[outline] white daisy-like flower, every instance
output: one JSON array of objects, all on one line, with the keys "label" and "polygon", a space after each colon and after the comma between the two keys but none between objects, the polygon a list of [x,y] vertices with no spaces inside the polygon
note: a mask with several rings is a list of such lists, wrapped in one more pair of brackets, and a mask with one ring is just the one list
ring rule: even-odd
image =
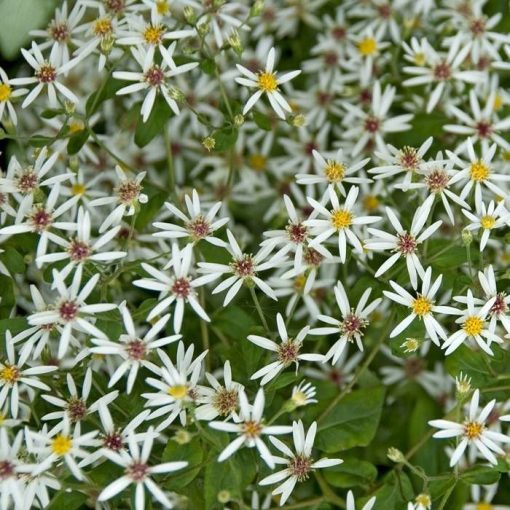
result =
[{"label": "white daisy-like flower", "polygon": [[98,501],[106,501],[125,490],[132,484],[135,484],[135,510],[143,510],[145,506],[145,489],[147,489],[164,508],[173,508],[173,504],[163,490],[152,479],[153,475],[169,473],[183,469],[188,465],[188,461],[181,461],[167,462],[153,466],[149,464],[149,458],[152,450],[155,437],[153,430],[149,429],[142,444],[140,446],[134,434],[131,430],[128,437],[129,452],[123,449],[118,452],[108,449],[104,449],[104,455],[110,460],[124,469],[123,476],[112,482],[102,490],[98,497]]},{"label": "white daisy-like flower", "polygon": [[380,57],[384,50],[388,47],[390,43],[382,40],[384,35],[378,32],[374,33],[373,27],[368,27],[358,34],[351,34],[355,45],[347,48],[349,52],[356,69],[358,70],[360,83],[365,86],[370,82],[374,71],[374,66],[376,59]]},{"label": "white daisy-like flower", "polygon": [[408,505],[407,510],[431,510],[432,504],[432,500],[429,494],[425,493],[421,493],[415,498],[414,502],[409,502]]},{"label": "white daisy-like flower", "polygon": [[256,88],[257,90],[248,100],[243,109],[243,116],[248,113],[263,94],[266,94],[273,110],[281,119],[285,119],[285,111],[292,112],[291,108],[285,99],[281,94],[279,89],[280,85],[291,80],[300,74],[302,70],[291,71],[280,76],[274,71],[275,55],[275,48],[273,47],[268,52],[265,69],[256,74],[240,64],[235,65],[243,77],[236,78],[236,82],[250,88]]},{"label": "white daisy-like flower", "polygon": [[181,329],[184,313],[185,304],[188,303],[196,314],[203,320],[210,322],[209,317],[197,299],[196,288],[204,284],[203,278],[193,279],[190,274],[193,253],[192,252],[193,247],[190,243],[181,251],[175,242],[172,247],[172,258],[165,268],[171,267],[174,272],[171,276],[143,262],[142,267],[152,278],[136,280],[132,283],[138,287],[160,292],[160,301],[151,311],[147,317],[149,321],[155,318],[164,310],[170,307],[175,303],[173,322],[174,331],[178,334]]},{"label": "white daisy-like flower", "polygon": [[355,214],[353,210],[359,193],[359,187],[353,186],[349,191],[343,205],[341,206],[334,188],[330,185],[327,191],[327,195],[333,209],[328,210],[325,206],[312,198],[308,197],[309,204],[325,219],[309,219],[304,222],[304,225],[311,227],[311,232],[315,237],[309,242],[309,246],[318,250],[326,256],[332,256],[329,252],[322,244],[336,233],[338,236],[338,247],[341,262],[345,264],[347,253],[347,240],[353,246],[356,252],[363,253],[363,246],[353,230],[354,226],[370,224],[378,221],[382,218],[378,216],[360,216]]},{"label": "white daisy-like flower", "polygon": [[21,88],[14,91],[7,75],[1,66],[0,68],[0,121],[1,123],[6,109],[11,122],[15,125],[17,124],[17,116],[14,108],[12,104],[12,100],[25,95],[29,90]]},{"label": "white daisy-like flower", "polygon": [[[79,265],[85,264],[88,261],[103,263],[125,257],[127,253],[123,251],[100,251],[103,247],[114,239],[118,234],[121,229],[120,225],[116,226],[105,232],[95,241],[91,242],[91,224],[90,213],[80,206],[78,212],[76,222],[76,236],[68,240],[64,240],[59,237],[58,239],[51,238],[54,242],[62,247],[63,251],[37,256],[36,263],[39,268],[44,264],[69,259],[69,262],[61,269],[60,273],[64,279]],[[53,223],[52,226],[59,228],[59,223]],[[53,217],[57,216],[55,211]]]},{"label": "white daisy-like flower", "polygon": [[[347,495],[346,504],[346,510],[356,510],[356,508],[354,496],[352,491],[350,490]],[[373,506],[374,506],[376,501],[376,497],[375,496],[371,498],[370,498],[361,509],[362,510],[372,510]]]},{"label": "white daisy-like flower", "polygon": [[146,51],[135,48],[131,49],[133,56],[142,69],[142,72],[122,71],[117,71],[113,72],[113,77],[120,80],[132,81],[137,82],[122,88],[117,91],[117,95],[121,95],[132,94],[141,91],[147,91],[141,109],[141,113],[143,122],[147,121],[153,108],[158,93],[160,93],[174,113],[178,115],[180,112],[177,102],[172,96],[172,86],[168,83],[168,79],[192,70],[199,65],[197,61],[177,66],[172,58],[176,44],[174,41],[165,51],[166,57],[160,64],[156,64],[154,60],[154,48],[150,48]]},{"label": "white daisy-like flower", "polygon": [[86,457],[90,453],[84,448],[97,446],[96,438],[98,431],[94,430],[81,435],[80,428],[76,427],[71,431],[71,422],[67,416],[64,416],[63,422],[58,424],[48,432],[45,425],[39,433],[28,428],[26,432],[26,443],[28,451],[37,455],[40,460],[33,468],[32,474],[36,475],[42,473],[55,464],[61,465],[64,462],[76,479],[81,480],[85,479],[83,472],[78,466],[77,461]]},{"label": "white daisy-like flower", "polygon": [[114,209],[104,220],[99,228],[99,233],[104,233],[110,226],[119,224],[124,216],[132,216],[139,205],[147,203],[148,197],[142,191],[143,187],[141,183],[147,172],[139,172],[134,179],[130,179],[122,168],[116,164],[115,171],[120,182],[115,189],[114,195],[109,197],[103,197],[92,200],[89,204],[92,207],[110,204],[118,204]]},{"label": "white daisy-like flower", "polygon": [[482,196],[482,186],[484,186],[491,192],[500,197],[506,197],[507,192],[496,183],[510,181],[510,175],[495,173],[492,170],[491,163],[496,153],[497,145],[494,144],[487,148],[482,145],[482,155],[478,156],[475,151],[473,146],[473,142],[470,137],[466,144],[466,148],[469,159],[469,162],[464,161],[451,151],[446,151],[447,155],[455,161],[455,163],[461,170],[454,175],[450,181],[450,185],[462,181],[466,181],[460,194],[460,198],[464,200],[469,194],[474,186],[475,190],[475,203],[481,202]]},{"label": "white daisy-like flower", "polygon": [[345,196],[345,189],[343,183],[356,184],[372,182],[367,178],[354,176],[369,163],[370,157],[349,165],[346,163],[343,149],[340,148],[335,154],[325,153],[323,155],[315,149],[312,152],[315,162],[314,167],[316,171],[316,175],[309,173],[296,175],[296,182],[299,184],[318,184],[322,183],[335,186]]},{"label": "white daisy-like flower", "polygon": [[22,108],[28,107],[40,94],[45,87],[47,90],[49,106],[54,108],[58,106],[57,95],[58,91],[66,99],[75,104],[80,101],[75,94],[58,80],[59,75],[67,73],[77,62],[71,61],[62,66],[58,60],[60,52],[58,46],[53,46],[48,60],[44,57],[38,45],[32,40],[31,52],[21,48],[23,56],[34,71],[33,77],[19,78],[11,79],[10,83],[14,85],[22,85],[37,84],[26,97],[22,104]]},{"label": "white daisy-like flower", "polygon": [[276,353],[277,360],[262,368],[256,372],[251,376],[251,380],[262,378],[259,384],[264,385],[274,378],[284,369],[294,363],[297,371],[300,360],[321,362],[325,357],[320,354],[305,354],[301,353],[302,344],[311,327],[306,326],[299,331],[295,338],[290,338],[282,315],[278,313],[276,319],[278,331],[281,341],[277,343],[267,338],[256,335],[249,335],[248,340],[262,348],[269,350]]},{"label": "white daisy-like flower", "polygon": [[85,301],[95,288],[100,278],[99,272],[92,276],[80,290],[82,275],[82,266],[78,266],[71,283],[68,287],[60,273],[54,269],[52,273],[53,277],[53,282],[59,294],[59,298],[55,303],[54,307],[31,314],[27,319],[31,326],[60,324],[62,328],[58,351],[58,358],[63,358],[67,351],[74,331],[87,333],[96,337],[102,337],[102,333],[93,323],[95,314],[112,310],[116,308],[115,304],[106,303],[88,304]]},{"label": "white daisy-like flower", "polygon": [[[29,350],[19,356],[17,359],[12,338],[10,331],[5,331],[5,356],[4,360],[0,362],[0,411],[8,401],[11,415],[15,420],[17,418],[20,404],[20,393],[32,388],[47,391],[51,390],[49,386],[41,381],[37,376],[58,370],[56,366],[47,366],[43,365],[31,367],[25,365],[29,354]],[[29,400],[34,399],[34,391],[28,391]]]},{"label": "white daisy-like flower", "polygon": [[117,341],[112,341],[106,335],[90,339],[95,346],[90,349],[90,353],[108,356],[118,356],[122,361],[110,376],[108,387],[112,387],[123,377],[127,375],[126,389],[127,395],[131,393],[139,371],[143,367],[147,368],[153,372],[158,373],[158,366],[149,360],[154,350],[179,340],[182,335],[171,335],[158,338],[159,334],[169,321],[170,313],[159,318],[145,334],[139,334],[125,301],[118,306],[123,320],[125,333],[121,334]]},{"label": "white daisy-like flower", "polygon": [[480,241],[480,251],[484,250],[491,234],[492,230],[504,227],[507,225],[510,219],[510,213],[505,207],[504,201],[502,201],[497,204],[492,200],[487,206],[481,199],[476,201],[476,214],[473,213],[464,209],[462,211],[463,213],[471,222],[464,228],[468,230],[482,230]]},{"label": "white daisy-like flower", "polygon": [[421,290],[416,296],[412,295],[401,286],[393,281],[389,282],[395,292],[383,291],[385,296],[395,302],[410,308],[411,313],[396,326],[390,333],[390,338],[393,338],[405,330],[417,317],[423,321],[426,331],[433,342],[439,346],[439,337],[445,341],[447,336],[443,328],[435,318],[433,314],[437,313],[444,314],[457,314],[458,310],[452,307],[437,305],[435,303],[435,296],[440,289],[443,275],[440,275],[432,282],[432,268],[428,267],[423,276]]},{"label": "white daisy-like flower", "polygon": [[285,457],[274,457],[274,463],[279,464],[286,465],[285,469],[281,470],[262,479],[259,483],[261,485],[269,485],[284,482],[271,492],[274,495],[282,494],[279,503],[282,507],[288,499],[294,488],[297,483],[307,480],[311,474],[317,469],[327,468],[341,464],[344,460],[336,459],[322,458],[318,460],[312,459],[312,451],[317,429],[317,422],[313,422],[306,433],[302,422],[300,419],[298,422],[294,421],[292,427],[293,435],[294,451],[290,449],[287,445],[280,440],[272,436],[269,438],[271,442]]},{"label": "white daisy-like flower", "polygon": [[367,230],[374,237],[364,243],[365,249],[380,251],[390,250],[394,252],[379,268],[375,274],[376,279],[390,269],[400,258],[404,258],[412,286],[416,289],[418,282],[418,274],[422,279],[424,275],[424,269],[417,255],[419,246],[424,241],[431,236],[442,224],[441,220],[436,221],[422,231],[428,219],[435,197],[434,195],[430,195],[416,210],[409,230],[404,229],[392,208],[386,207],[386,214],[397,234],[391,234],[381,230],[369,227]]},{"label": "white daisy-like flower", "polygon": [[366,289],[355,308],[351,307],[350,303],[342,283],[338,281],[334,289],[336,301],[341,313],[342,318],[338,319],[322,314],[318,315],[319,320],[329,325],[325,327],[314,328],[309,333],[313,335],[319,335],[340,334],[339,338],[329,350],[323,358],[323,363],[332,359],[333,365],[337,362],[348,344],[355,342],[360,351],[364,350],[362,339],[364,331],[369,324],[369,316],[378,306],[382,300],[378,298],[368,305],[368,301],[372,290],[371,288]]},{"label": "white daisy-like flower", "polygon": [[318,403],[318,401],[315,397],[317,392],[315,386],[310,382],[303,380],[298,385],[293,387],[291,396],[290,401],[297,407],[301,407],[312,404]]},{"label": "white daisy-like flower", "polygon": [[227,229],[227,235],[229,243],[226,247],[232,257],[230,264],[224,264],[204,262],[198,263],[200,273],[204,273],[204,275],[198,279],[201,284],[211,282],[216,280],[225,274],[232,274],[228,278],[223,281],[213,289],[212,293],[215,294],[223,291],[229,289],[225,296],[223,304],[225,306],[234,298],[244,284],[249,285],[254,284],[269,297],[274,300],[278,299],[269,285],[258,276],[259,272],[275,267],[280,263],[281,259],[274,256],[269,260],[264,261],[268,256],[271,250],[271,246],[266,246],[261,249],[254,255],[242,252],[235,238],[231,232]]},{"label": "white daisy-like flower", "polygon": [[240,390],[239,395],[240,414],[239,412],[240,421],[236,423],[215,421],[208,423],[213,428],[224,432],[235,433],[239,435],[219,454],[218,461],[222,462],[227,459],[243,446],[250,447],[256,447],[261,457],[270,468],[274,469],[275,465],[274,458],[267,446],[262,440],[262,436],[287,434],[292,432],[292,427],[288,426],[269,425],[265,425],[263,418],[265,399],[264,392],[261,387],[257,393],[253,405],[250,405],[244,390]]},{"label": "white daisy-like flower", "polygon": [[467,448],[469,447],[468,455],[471,463],[475,460],[478,452],[493,465],[497,464],[495,453],[503,455],[506,452],[496,443],[510,443],[510,437],[495,431],[488,430],[486,422],[496,403],[495,399],[491,401],[478,413],[479,407],[480,392],[477,388],[473,394],[470,402],[468,414],[465,417],[463,423],[459,423],[442,419],[429,421],[430,426],[441,429],[432,436],[438,438],[458,438],[459,442],[452,454],[450,460],[450,468],[457,464]]},{"label": "white daisy-like flower", "polygon": [[205,214],[202,210],[200,198],[195,188],[190,195],[184,195],[184,199],[187,209],[188,215],[184,214],[181,210],[169,202],[165,202],[165,206],[170,212],[184,223],[184,227],[172,223],[160,222],[154,222],[153,226],[163,231],[154,233],[154,237],[160,237],[166,239],[171,239],[188,238],[191,243],[195,244],[202,240],[204,240],[216,246],[224,246],[224,241],[215,236],[214,232],[222,227],[229,222],[229,217],[221,218],[214,220],[222,205],[222,202],[216,202]]},{"label": "white daisy-like flower", "polygon": [[496,300],[496,296],[490,299],[481,307],[477,307],[471,289],[468,289],[466,297],[460,296],[460,301],[456,296],[452,299],[466,304],[467,309],[463,311],[456,311],[460,316],[455,322],[461,325],[461,328],[447,338],[442,347],[445,351],[445,354],[448,355],[455,351],[459,346],[467,340],[474,341],[484,351],[491,356],[494,354],[490,346],[491,342],[504,343],[500,337],[490,330],[486,322],[489,313]]},{"label": "white daisy-like flower", "polygon": [[237,411],[239,404],[239,392],[244,386],[232,380],[232,374],[230,362],[228,360],[224,363],[223,374],[224,384],[221,384],[215,376],[207,372],[205,376],[211,387],[199,386],[198,391],[199,395],[196,401],[200,404],[195,411],[195,417],[199,420],[213,420],[218,417],[227,418],[232,417],[236,422],[238,419]]},{"label": "white daisy-like flower", "polygon": [[176,361],[175,365],[163,349],[158,349],[158,354],[164,366],[158,367],[157,374],[160,378],[148,377],[146,383],[156,389],[158,393],[143,393],[142,396],[147,399],[146,406],[150,408],[157,407],[157,409],[150,414],[149,419],[153,419],[166,416],[156,429],[158,432],[168,427],[178,416],[182,425],[186,424],[187,409],[198,397],[197,383],[202,371],[202,361],[207,354],[206,350],[193,360],[194,347],[192,343],[186,351],[182,340],[178,346]]}]

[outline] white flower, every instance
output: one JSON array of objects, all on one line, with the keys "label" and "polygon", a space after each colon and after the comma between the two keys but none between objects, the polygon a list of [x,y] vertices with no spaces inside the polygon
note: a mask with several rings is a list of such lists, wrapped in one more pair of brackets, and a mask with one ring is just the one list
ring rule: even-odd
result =
[{"label": "white flower", "polygon": [[510,219],[510,212],[505,209],[503,200],[497,204],[492,200],[487,206],[480,198],[480,201],[476,200],[476,214],[474,214],[469,211],[463,209],[462,212],[471,222],[465,228],[468,230],[477,230],[482,229],[482,233],[480,241],[480,251],[484,250],[488,241],[492,230],[504,227],[507,225]]},{"label": "white flower", "polygon": [[292,392],[291,401],[296,407],[300,407],[308,405],[317,403],[319,401],[315,398],[316,394],[316,388],[309,382],[303,379],[298,385],[293,387]]},{"label": "white flower", "polygon": [[401,257],[405,258],[407,268],[412,286],[416,289],[418,282],[418,275],[423,278],[424,272],[423,267],[417,255],[419,245],[433,234],[443,222],[439,220],[422,230],[428,219],[435,197],[431,194],[416,210],[409,231],[404,229],[393,210],[386,206],[386,213],[393,227],[396,231],[396,235],[378,229],[370,228],[367,229],[370,234],[375,237],[365,242],[365,248],[372,250],[390,250],[394,252],[379,268],[375,274],[376,279],[383,274],[395,264]]},{"label": "white flower", "polygon": [[450,467],[455,466],[459,461],[468,446],[469,446],[469,452],[470,462],[473,462],[477,455],[477,451],[492,464],[497,464],[497,460],[494,454],[495,453],[504,455],[503,449],[496,443],[501,442],[510,443],[510,437],[501,433],[492,431],[487,429],[486,422],[496,403],[495,399],[491,401],[478,413],[479,405],[480,391],[477,389],[473,394],[469,407],[469,411],[462,424],[442,419],[429,421],[430,426],[441,429],[432,436],[438,438],[459,438],[460,441],[453,452],[450,461]]},{"label": "white flower", "polygon": [[[346,504],[346,510],[356,510],[355,502],[353,492],[350,490],[347,495]],[[373,507],[376,501],[376,497],[375,496],[371,498],[370,498],[361,509],[362,510],[372,510]]]},{"label": "white flower", "polygon": [[153,446],[155,435],[150,428],[141,446],[140,446],[131,430],[128,437],[129,451],[123,450],[117,452],[110,450],[105,450],[104,455],[110,460],[124,469],[124,475],[104,488],[98,497],[98,501],[105,501],[124,491],[130,484],[135,484],[135,510],[143,510],[145,506],[145,489],[147,489],[164,508],[173,508],[173,505],[166,495],[152,479],[152,475],[174,472],[184,468],[189,464],[185,461],[168,462],[153,466],[149,465],[149,459]]},{"label": "white flower", "polygon": [[197,61],[177,66],[172,57],[176,44],[174,41],[165,52],[166,58],[159,64],[154,63],[154,48],[152,47],[145,51],[133,48],[131,51],[135,59],[142,69],[141,72],[114,71],[113,77],[120,80],[135,81],[137,83],[124,87],[117,91],[117,95],[122,95],[135,93],[139,91],[147,91],[141,109],[141,113],[143,122],[147,121],[153,108],[158,93],[162,94],[168,105],[177,116],[180,111],[177,103],[172,96],[172,86],[169,85],[168,79],[191,70],[199,65]]},{"label": "white flower", "polygon": [[232,376],[230,362],[227,360],[224,365],[223,373],[224,385],[221,384],[216,377],[206,371],[205,376],[211,387],[201,386],[198,387],[199,396],[196,401],[200,404],[195,411],[195,415],[198,420],[213,420],[219,416],[227,418],[231,416],[236,422],[238,419],[237,410],[239,403],[239,392],[244,386],[232,380]]},{"label": "white flower", "polygon": [[276,353],[277,360],[262,368],[256,372],[251,376],[251,380],[262,378],[259,384],[264,385],[274,378],[284,369],[293,363],[296,365],[296,373],[298,369],[299,360],[314,361],[322,361],[324,357],[319,354],[302,354],[301,351],[303,341],[311,327],[306,326],[299,331],[295,338],[289,338],[283,317],[279,312],[276,319],[278,331],[281,341],[279,344],[267,338],[256,335],[249,335],[247,339],[260,347]]},{"label": "white flower", "polygon": [[270,468],[274,469],[275,463],[272,455],[265,443],[262,441],[261,436],[286,434],[292,432],[292,427],[288,426],[265,425],[263,419],[263,414],[265,402],[264,392],[262,388],[257,393],[253,405],[249,404],[244,390],[240,390],[239,394],[240,416],[240,422],[236,423],[215,421],[208,424],[212,427],[217,430],[233,433],[239,435],[219,454],[218,461],[222,462],[232,455],[243,446],[252,447],[256,447],[261,457]]},{"label": "white flower", "polygon": [[77,426],[71,432],[71,423],[68,417],[64,416],[63,422],[58,424],[49,431],[46,430],[46,424],[39,433],[33,430],[27,429],[27,447],[28,451],[39,456],[40,460],[31,473],[35,475],[42,473],[54,464],[65,462],[67,466],[75,478],[79,480],[85,480],[84,476],[80,468],[78,467],[77,460],[87,457],[89,454],[85,447],[95,446],[97,442],[95,437],[99,431],[94,430],[85,434],[81,434],[80,430]]},{"label": "white flower", "polygon": [[256,74],[240,64],[236,64],[237,69],[245,76],[236,78],[236,82],[247,87],[258,89],[248,100],[243,109],[243,115],[246,115],[265,92],[272,107],[275,112],[281,119],[285,119],[285,111],[292,112],[291,108],[279,91],[279,86],[291,80],[300,74],[301,70],[292,71],[284,74],[278,77],[277,73],[274,69],[275,53],[274,47],[269,50],[266,62],[265,69]]},{"label": "white flower", "polygon": [[184,312],[184,307],[187,302],[190,305],[196,314],[203,320],[209,322],[210,320],[208,316],[197,299],[196,288],[205,283],[202,278],[193,279],[189,274],[192,260],[192,245],[188,245],[182,250],[180,250],[175,242],[172,247],[172,258],[165,268],[172,267],[173,271],[173,275],[168,275],[148,264],[142,262],[142,268],[153,277],[134,281],[133,284],[139,287],[160,292],[160,302],[152,309],[147,318],[149,321],[156,317],[164,310],[168,308],[175,302],[175,308],[173,322],[174,331],[178,334],[181,329]]},{"label": "white flower", "polygon": [[163,364],[158,370],[159,379],[148,377],[145,383],[157,389],[158,393],[143,393],[142,396],[147,399],[146,407],[157,407],[158,409],[152,412],[148,419],[153,419],[168,415],[155,430],[160,431],[166,428],[179,416],[182,426],[186,424],[186,410],[189,406],[198,396],[197,384],[202,368],[202,361],[207,354],[206,350],[193,361],[194,346],[193,344],[185,351],[184,345],[182,341],[178,345],[177,357],[175,365],[163,350],[158,349],[158,354]]},{"label": "white flower", "polygon": [[461,328],[448,337],[441,348],[446,349],[445,354],[448,355],[455,351],[466,339],[474,340],[480,348],[490,355],[494,354],[490,346],[491,342],[503,343],[502,339],[489,329],[486,323],[487,317],[496,300],[496,295],[488,301],[481,307],[477,308],[476,303],[473,297],[472,291],[468,288],[467,296],[454,297],[454,300],[467,304],[467,309],[463,311],[457,311],[457,314],[461,316],[454,322],[461,324]]},{"label": "white flower", "polygon": [[[20,392],[22,393],[28,389],[33,388],[49,391],[50,387],[41,381],[37,376],[58,370],[56,366],[49,366],[43,365],[32,367],[24,367],[30,351],[26,351],[17,358],[14,349],[14,345],[10,331],[5,331],[5,347],[6,359],[0,363],[0,411],[8,400],[10,404],[10,412],[13,418],[17,418],[20,402]],[[34,392],[29,390],[28,395],[31,401],[34,397]]]},{"label": "white flower", "polygon": [[22,108],[28,107],[40,94],[45,87],[47,88],[49,106],[54,108],[58,106],[57,97],[57,92],[60,92],[65,98],[73,103],[77,103],[80,101],[71,90],[61,83],[57,79],[60,74],[64,74],[77,63],[74,61],[69,62],[65,65],[61,65],[59,61],[59,50],[57,46],[53,46],[48,60],[43,56],[39,47],[36,43],[32,41],[31,52],[21,49],[23,55],[28,63],[34,70],[34,77],[10,79],[10,83],[16,85],[37,84],[26,97],[22,104]]},{"label": "white flower", "polygon": [[358,348],[363,351],[362,337],[364,333],[364,329],[369,325],[369,316],[378,306],[382,300],[378,298],[371,303],[367,304],[369,298],[372,290],[371,288],[366,289],[354,310],[351,306],[342,283],[338,281],[334,289],[336,301],[341,313],[342,318],[341,320],[325,315],[319,315],[318,319],[330,326],[315,328],[309,332],[313,335],[319,335],[340,334],[339,338],[324,356],[323,363],[332,358],[332,363],[335,364],[339,359],[348,343],[356,342]]},{"label": "white flower", "polygon": [[11,101],[27,93],[29,89],[21,89],[13,90],[12,86],[7,74],[5,72],[1,66],[0,69],[0,122],[6,122],[2,120],[6,109],[7,109],[7,113],[10,118],[12,123],[15,125],[17,124],[17,116]]},{"label": "white flower", "polygon": [[215,294],[228,289],[222,306],[226,306],[232,300],[242,287],[243,283],[249,285],[254,284],[258,287],[269,297],[274,300],[278,299],[269,285],[262,280],[258,275],[258,273],[276,266],[281,260],[274,257],[263,262],[268,256],[272,246],[262,248],[257,254],[253,255],[242,252],[236,240],[230,230],[226,230],[229,243],[226,247],[232,257],[232,261],[228,265],[224,264],[204,262],[198,262],[199,272],[205,274],[199,280],[200,284],[211,282],[219,278],[224,274],[232,273],[231,275],[213,289],[212,293]]},{"label": "white flower", "polygon": [[70,287],[66,285],[60,273],[54,269],[52,273],[53,277],[53,282],[59,294],[59,298],[55,303],[54,307],[49,309],[35,312],[28,317],[29,324],[33,326],[59,324],[63,326],[58,349],[58,357],[62,358],[66,353],[74,331],[84,332],[96,336],[102,336],[102,332],[92,323],[95,314],[112,310],[116,308],[116,304],[100,303],[87,305],[85,301],[95,288],[101,275],[97,273],[88,280],[81,290],[82,266],[78,266],[75,272]]},{"label": "white flower", "polygon": [[472,140],[470,137],[466,143],[466,147],[469,159],[469,163],[462,160],[454,153],[447,151],[448,156],[454,160],[456,165],[462,169],[450,180],[450,185],[462,181],[467,181],[464,186],[460,194],[460,199],[464,199],[469,195],[474,185],[475,189],[475,203],[481,202],[482,194],[482,185],[486,187],[491,192],[501,197],[506,197],[507,193],[496,183],[501,181],[506,182],[510,181],[510,176],[496,173],[492,171],[491,163],[495,155],[497,148],[496,143],[489,147],[482,146],[482,156],[478,157],[474,149]]},{"label": "white flower", "polygon": [[359,187],[353,186],[349,191],[343,205],[341,206],[334,188],[330,185],[327,191],[327,195],[332,206],[330,211],[322,204],[308,196],[308,201],[319,214],[325,217],[325,219],[308,219],[303,224],[312,228],[312,234],[316,236],[309,242],[309,246],[316,249],[326,256],[330,256],[330,252],[321,245],[337,232],[338,237],[338,248],[341,262],[345,264],[347,253],[347,240],[359,254],[363,252],[363,246],[353,230],[353,226],[369,224],[376,222],[382,219],[378,216],[359,216],[353,212],[359,192]]},{"label": "white flower", "polygon": [[432,501],[430,495],[426,493],[421,493],[415,498],[415,502],[409,502],[407,510],[431,510],[432,505]]},{"label": "white flower", "polygon": [[138,333],[126,303],[122,302],[119,306],[126,333],[120,335],[117,341],[111,341],[106,335],[90,339],[95,346],[90,349],[91,353],[103,355],[115,355],[120,357],[122,361],[110,376],[108,387],[112,387],[123,377],[127,375],[126,390],[127,394],[131,393],[140,368],[145,367],[157,374],[159,368],[152,362],[148,360],[155,349],[167,345],[180,339],[182,335],[174,335],[157,338],[168,322],[170,314],[165,315],[157,320],[144,335]]},{"label": "white flower", "polygon": [[166,208],[175,216],[184,222],[184,226],[163,222],[154,222],[153,226],[163,231],[152,234],[156,237],[171,239],[188,238],[194,244],[204,240],[216,246],[224,246],[224,241],[213,235],[215,231],[219,229],[229,221],[229,218],[214,219],[223,204],[221,202],[217,202],[211,207],[207,213],[202,212],[199,195],[194,188],[191,197],[188,195],[184,195],[185,204],[188,212],[188,216],[171,203],[165,202]]},{"label": "white flower", "polygon": [[303,424],[300,419],[298,422],[294,421],[292,429],[293,433],[294,452],[285,443],[274,437],[269,437],[272,444],[286,457],[274,457],[275,463],[286,465],[286,468],[262,479],[259,483],[261,485],[268,485],[276,483],[284,482],[271,492],[274,495],[281,494],[280,503],[280,507],[284,505],[295,487],[296,483],[305,481],[314,470],[331,467],[342,463],[342,459],[336,459],[322,458],[316,461],[311,456],[317,428],[317,422],[312,423],[307,433],[305,432]]},{"label": "white flower", "polygon": [[396,326],[390,333],[390,339],[402,333],[417,317],[423,321],[426,331],[433,342],[439,346],[439,336],[445,341],[447,337],[443,328],[435,318],[433,313],[448,314],[456,314],[459,312],[453,307],[435,305],[435,297],[441,286],[443,275],[439,275],[432,283],[432,268],[428,267],[423,276],[421,291],[414,297],[401,286],[393,281],[389,282],[395,292],[383,291],[384,295],[395,302],[410,308],[411,313]]}]

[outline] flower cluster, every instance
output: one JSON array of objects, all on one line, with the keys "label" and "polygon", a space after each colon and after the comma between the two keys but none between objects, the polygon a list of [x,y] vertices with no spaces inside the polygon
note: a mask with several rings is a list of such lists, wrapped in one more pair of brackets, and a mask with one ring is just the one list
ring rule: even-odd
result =
[{"label": "flower cluster", "polygon": [[44,27],[28,27],[31,39],[12,62],[0,68],[0,139],[5,143],[0,162],[0,509],[87,508],[267,509],[276,507],[361,510],[501,510],[510,508],[510,391],[508,371],[510,364],[510,250],[510,80],[509,6],[494,0],[342,0],[62,0]]}]

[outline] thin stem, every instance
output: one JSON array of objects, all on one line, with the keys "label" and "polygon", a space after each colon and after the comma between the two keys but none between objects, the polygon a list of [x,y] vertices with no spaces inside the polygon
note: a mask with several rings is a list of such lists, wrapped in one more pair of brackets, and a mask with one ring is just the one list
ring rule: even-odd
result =
[{"label": "thin stem", "polygon": [[446,504],[456,486],[456,483],[453,485],[447,490],[442,499],[439,506],[438,505],[437,510],[443,510],[446,506]]},{"label": "thin stem", "polygon": [[232,108],[231,107],[230,102],[223,83],[220,76],[218,67],[216,65],[215,74],[219,84],[221,94],[226,106],[228,112],[231,119],[233,118]]},{"label": "thin stem", "polygon": [[469,269],[470,278],[473,279],[474,275],[472,262],[470,245],[469,243],[467,246],[466,244],[466,250],[468,263]]},{"label": "thin stem", "polygon": [[[200,322],[202,341],[203,351],[209,351],[210,346],[209,333],[208,329],[207,324],[202,318]],[[199,292],[200,294],[200,304],[204,310],[205,308],[205,291],[204,287],[201,287]],[[210,369],[210,356],[206,356],[205,362],[207,371],[211,370]]]},{"label": "thin stem", "polygon": [[176,195],[176,188],[175,173],[173,161],[173,155],[171,139],[168,130],[165,130],[165,142],[167,157],[168,183],[168,187],[172,195]]},{"label": "thin stem", "polygon": [[269,335],[271,335],[271,331],[269,327],[263,312],[259,301],[255,291],[253,287],[250,287],[250,292],[256,308],[264,328]]},{"label": "thin stem", "polygon": [[322,474],[316,471],[314,475],[323,493],[324,497],[327,501],[332,503],[340,507],[345,508],[346,504],[344,500],[335,493],[330,487],[326,481],[322,476]]}]

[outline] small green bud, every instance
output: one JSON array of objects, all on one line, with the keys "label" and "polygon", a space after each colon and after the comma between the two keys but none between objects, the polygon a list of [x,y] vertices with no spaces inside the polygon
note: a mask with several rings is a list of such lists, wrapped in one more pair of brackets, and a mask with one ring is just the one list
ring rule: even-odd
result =
[{"label": "small green bud", "polygon": [[210,152],[212,150],[213,150],[216,144],[216,142],[214,138],[210,136],[208,136],[202,140],[202,144],[206,150]]},{"label": "small green bud", "polygon": [[462,232],[462,241],[465,246],[469,246],[472,242],[473,241],[473,237],[471,231],[464,229]]},{"label": "small green bud", "polygon": [[256,16],[260,15],[264,7],[264,0],[256,0],[251,9],[251,16]]},{"label": "small green bud", "polygon": [[405,462],[405,457],[403,453],[399,450],[397,448],[391,447],[390,447],[387,452],[387,457],[392,461],[396,463],[401,463]]},{"label": "small green bud", "polygon": [[236,114],[234,118],[234,124],[238,127],[240,127],[243,123],[244,125],[245,120],[243,115],[239,114]]},{"label": "small green bud", "polygon": [[196,14],[194,10],[191,6],[185,6],[183,10],[183,14],[185,18],[185,19],[190,25],[194,25],[196,22],[196,18],[197,20]]},{"label": "small green bud", "polygon": [[228,503],[231,499],[231,493],[227,490],[221,490],[217,495],[217,499],[219,503],[224,504]]},{"label": "small green bud", "polygon": [[295,127],[302,127],[305,125],[306,121],[306,119],[304,115],[302,114],[296,114],[291,120],[292,125]]}]

